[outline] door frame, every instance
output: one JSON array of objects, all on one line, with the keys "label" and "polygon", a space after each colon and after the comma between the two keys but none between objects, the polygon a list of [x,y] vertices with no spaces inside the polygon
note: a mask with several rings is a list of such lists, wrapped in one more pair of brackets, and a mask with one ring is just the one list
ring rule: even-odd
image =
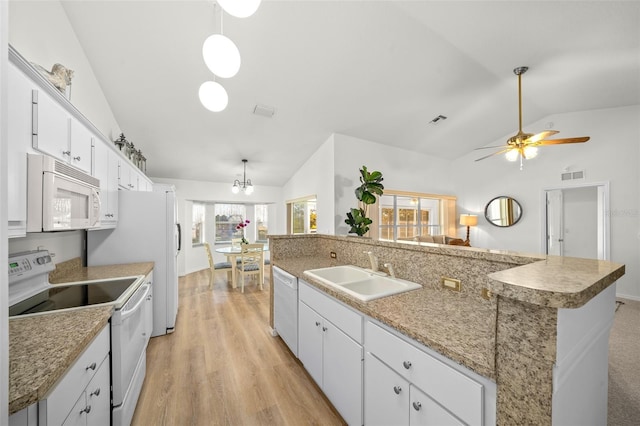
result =
[{"label": "door frame", "polygon": [[610,181],[604,181],[602,182],[588,182],[574,183],[555,186],[542,188],[541,195],[541,253],[547,253],[547,192],[557,190],[565,190],[590,187],[596,187],[598,189],[598,227],[599,239],[602,238],[602,248],[603,260],[610,260],[610,219],[609,215],[610,207]]}]

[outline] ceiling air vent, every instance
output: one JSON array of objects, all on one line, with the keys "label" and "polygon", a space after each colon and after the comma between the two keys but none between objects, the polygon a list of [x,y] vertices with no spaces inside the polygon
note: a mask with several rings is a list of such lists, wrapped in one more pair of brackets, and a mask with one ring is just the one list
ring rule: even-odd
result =
[{"label": "ceiling air vent", "polygon": [[272,118],[275,113],[275,108],[270,106],[260,105],[262,104],[256,104],[253,111],[254,114],[257,115],[263,116],[268,118]]},{"label": "ceiling air vent", "polygon": [[584,179],[585,175],[584,171],[575,171],[573,172],[563,172],[561,175],[561,180],[563,181],[580,179]]},{"label": "ceiling air vent", "polygon": [[443,121],[447,119],[447,117],[443,115],[438,115],[438,116],[432,119],[429,123],[430,124],[436,125]]}]

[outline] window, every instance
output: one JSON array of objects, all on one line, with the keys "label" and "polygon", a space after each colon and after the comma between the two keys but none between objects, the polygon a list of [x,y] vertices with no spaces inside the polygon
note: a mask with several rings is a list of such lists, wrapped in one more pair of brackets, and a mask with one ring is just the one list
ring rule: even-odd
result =
[{"label": "window", "polygon": [[288,220],[289,224],[288,228],[292,234],[304,234],[315,233],[317,226],[316,201],[315,197],[297,200],[288,203]]},{"label": "window", "polygon": [[195,245],[201,244],[205,242],[205,204],[199,203],[194,202],[192,210],[192,244]]},{"label": "window", "polygon": [[417,195],[384,195],[380,197],[379,206],[379,239],[394,241],[415,241],[419,236],[434,235],[441,235],[443,227],[440,220],[442,208],[440,199],[434,198],[428,198]]},{"label": "window", "polygon": [[255,205],[255,218],[256,242],[267,242],[268,228],[268,205]]},{"label": "window", "polygon": [[215,204],[215,243],[224,243],[231,242],[232,238],[242,238],[243,236],[244,229],[236,229],[238,224],[245,220],[246,216],[246,212],[245,205],[239,204]]}]

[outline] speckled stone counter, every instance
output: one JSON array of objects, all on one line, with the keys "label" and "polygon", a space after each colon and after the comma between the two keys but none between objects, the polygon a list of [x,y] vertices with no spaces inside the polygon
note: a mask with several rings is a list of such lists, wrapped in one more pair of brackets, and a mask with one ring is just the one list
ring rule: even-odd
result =
[{"label": "speckled stone counter", "polygon": [[80,258],[76,258],[56,265],[56,269],[49,274],[49,280],[51,284],[59,284],[80,281],[84,281],[105,279],[131,276],[146,275],[154,269],[154,262],[147,262],[99,266],[83,267]]},{"label": "speckled stone counter", "polygon": [[114,309],[110,306],[84,308],[67,312],[9,319],[9,413],[13,414],[45,397],[51,389],[109,320]]}]

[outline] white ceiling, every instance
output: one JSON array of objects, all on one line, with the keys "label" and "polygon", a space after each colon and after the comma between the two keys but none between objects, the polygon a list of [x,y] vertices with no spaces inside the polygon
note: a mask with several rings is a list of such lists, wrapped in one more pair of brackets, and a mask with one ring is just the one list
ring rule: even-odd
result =
[{"label": "white ceiling", "polygon": [[[531,68],[523,78],[524,125],[555,113],[640,104],[640,3],[636,1],[321,1],[263,1],[256,14],[244,20],[224,15],[224,34],[236,42],[242,57],[240,72],[232,79],[219,79],[229,94],[229,105],[224,112],[214,113],[202,108],[197,95],[200,84],[213,78],[200,56],[204,39],[220,29],[220,8],[214,18],[214,0],[183,1],[63,1],[64,8],[124,133],[147,155],[149,176],[223,182],[230,182],[242,174],[241,158],[248,158],[247,175],[258,185],[282,185],[331,134],[337,132],[452,160],[517,130],[517,81],[512,69],[525,64]],[[276,107],[273,119],[251,114],[256,103]],[[427,123],[441,113],[449,118],[436,126]],[[581,136],[560,133],[557,137]]]}]

